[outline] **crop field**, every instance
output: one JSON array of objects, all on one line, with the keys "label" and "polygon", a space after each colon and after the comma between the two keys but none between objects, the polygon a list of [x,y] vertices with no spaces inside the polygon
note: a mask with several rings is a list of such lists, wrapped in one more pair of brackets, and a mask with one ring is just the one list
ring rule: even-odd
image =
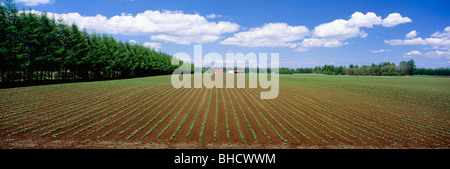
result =
[{"label": "crop field", "polygon": [[450,148],[450,78],[418,77],[373,77],[351,76],[301,75],[280,75],[280,92],[278,98],[271,100],[260,100],[260,92],[268,90],[260,88],[188,88],[176,89],[171,86],[170,76],[160,76],[108,81],[50,85],[5,89],[0,89],[0,148],[175,148]]}]

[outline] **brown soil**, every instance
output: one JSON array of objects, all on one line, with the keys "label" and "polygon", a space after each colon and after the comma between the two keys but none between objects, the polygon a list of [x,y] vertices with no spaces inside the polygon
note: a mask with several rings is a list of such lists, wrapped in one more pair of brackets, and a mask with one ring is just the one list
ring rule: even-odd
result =
[{"label": "brown soil", "polygon": [[[449,148],[448,113],[434,110],[447,110],[449,106],[433,107],[416,101],[404,100],[416,96],[386,95],[388,91],[377,91],[377,86],[362,88],[354,88],[347,86],[326,87],[322,86],[313,86],[303,83],[282,85],[278,98],[271,100],[260,100],[259,95],[264,89],[234,88],[192,89],[175,89],[167,82],[162,85],[146,85],[140,84],[112,85],[102,88],[94,85],[90,87],[66,87],[34,89],[26,88],[6,92],[0,99],[3,105],[0,106],[0,148],[50,149],[119,148],[133,149],[138,148],[164,149],[197,148],[241,148],[245,149],[286,148],[292,149],[317,148]],[[393,105],[388,101],[393,98],[397,98],[401,105]],[[206,116],[202,138],[199,136]],[[14,95],[21,91],[27,93],[22,96]],[[432,104],[443,100],[435,99],[428,103]],[[177,134],[171,138],[179,127]],[[370,96],[365,94],[372,91]],[[283,141],[280,136],[288,141]],[[241,132],[245,142],[241,138]]]}]

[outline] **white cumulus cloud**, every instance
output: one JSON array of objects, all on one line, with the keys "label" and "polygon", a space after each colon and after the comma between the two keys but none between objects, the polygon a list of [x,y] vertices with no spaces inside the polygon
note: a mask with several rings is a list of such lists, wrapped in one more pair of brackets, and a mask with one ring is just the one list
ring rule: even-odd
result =
[{"label": "white cumulus cloud", "polygon": [[387,18],[383,19],[379,16],[372,12],[368,12],[364,14],[360,12],[356,12],[347,20],[341,19],[337,19],[331,22],[318,25],[312,31],[312,38],[304,39],[297,51],[305,51],[309,48],[314,47],[335,47],[342,46],[350,43],[342,41],[349,39],[358,37],[365,38],[369,35],[367,33],[361,30],[361,28],[372,28],[376,25],[382,25],[386,27],[390,27],[395,26],[402,23],[407,23],[404,21],[399,21],[398,15],[402,18],[400,14],[396,13],[390,14]]},{"label": "white cumulus cloud", "polygon": [[49,16],[53,16],[56,18],[62,18],[70,24],[75,23],[81,28],[86,28],[88,31],[100,33],[149,36],[153,40],[176,43],[179,44],[204,43],[213,42],[221,38],[223,34],[237,31],[240,28],[238,24],[225,21],[213,22],[209,21],[204,17],[197,14],[186,14],[181,11],[171,11],[167,10],[161,11],[156,11],[148,10],[137,15],[125,14],[118,15],[108,18],[99,14],[95,16],[83,16],[78,13],[56,14],[58,13],[48,13]]},{"label": "white cumulus cloud", "polygon": [[308,39],[304,39],[302,43],[301,42],[301,47],[303,48],[320,47],[326,47],[330,48],[333,47],[337,47],[345,45],[347,43],[344,43],[338,40],[334,39],[326,39],[314,38],[310,38]]},{"label": "white cumulus cloud", "polygon": [[[142,45],[142,46],[153,49],[157,50],[161,49],[163,44],[162,43],[154,42],[146,42],[140,45]],[[129,43],[134,44],[139,44],[136,40],[132,39],[133,40],[129,40]]]},{"label": "white cumulus cloud", "polygon": [[364,15],[363,13],[359,12],[355,12],[348,21],[348,26],[353,27],[364,27],[371,28],[375,25],[380,25],[382,22],[383,21],[380,16],[378,16],[374,13],[373,12],[369,12]]},{"label": "white cumulus cloud", "polygon": [[144,42],[146,43],[142,44],[143,46],[149,48],[158,50],[162,48],[162,43],[154,42]]},{"label": "white cumulus cloud", "polygon": [[363,38],[367,36],[367,34],[359,29],[363,27],[368,28],[373,28],[374,25],[382,25],[386,27],[390,27],[395,26],[402,23],[407,23],[405,22],[400,22],[397,17],[402,15],[395,13],[390,14],[387,18],[383,19],[379,16],[372,12],[367,12],[369,13],[364,14],[360,12],[355,12],[349,20],[339,19],[333,21],[329,23],[322,24],[316,27],[313,32],[313,36],[321,38],[331,38],[343,40],[360,36]]},{"label": "white cumulus cloud", "polygon": [[413,38],[417,36],[417,34],[416,30],[414,30],[412,31],[407,34],[406,33],[406,38]]},{"label": "white cumulus cloud", "polygon": [[285,23],[269,23],[259,27],[250,29],[249,31],[236,33],[233,37],[228,38],[220,43],[226,45],[231,45],[251,47],[290,47],[292,48],[298,46],[292,41],[302,40],[310,31],[304,26],[290,26]]},{"label": "white cumulus cloud", "polygon": [[406,17],[402,17],[402,15],[398,13],[392,13],[390,14],[389,14],[387,18],[386,18],[382,21],[382,25],[385,27],[392,27],[396,26],[400,24],[412,22],[412,20],[410,18]]},{"label": "white cumulus cloud", "polygon": [[[279,47],[284,46],[293,48],[294,47],[298,47],[295,51],[306,51],[310,48],[315,47],[337,47],[345,45],[350,43],[344,41],[348,39],[358,37],[365,38],[369,35],[359,28],[372,28],[376,25],[380,25],[383,23],[383,19],[372,12],[368,12],[364,14],[360,12],[354,12],[348,20],[341,19],[337,19],[331,22],[318,25],[314,29],[310,31],[305,26],[290,26],[285,23],[269,23],[261,27],[253,28],[248,31],[236,33],[234,37],[228,38],[221,42],[222,44],[252,47]],[[300,42],[294,42],[296,41],[302,41]]]},{"label": "white cumulus cloud", "polygon": [[402,40],[398,39],[390,40],[385,40],[385,43],[395,46],[398,45],[426,45],[435,47],[444,46],[449,46],[450,44],[450,40],[446,38],[427,38],[423,39],[419,37],[420,38],[408,39]]},{"label": "white cumulus cloud", "polygon": [[439,31],[431,35],[431,37],[427,38],[421,38],[421,37],[409,39],[401,39],[385,40],[385,44],[386,43],[393,46],[400,45],[419,45],[430,46],[436,49],[439,48],[447,49],[450,48],[450,27],[446,27],[443,32],[439,32]]},{"label": "white cumulus cloud", "polygon": [[446,57],[448,60],[450,56],[450,51],[431,51],[426,53],[425,52],[425,56],[429,58],[441,58]]},{"label": "white cumulus cloud", "polygon": [[445,38],[443,37],[448,38],[450,38],[450,26],[446,27],[442,33],[438,31],[431,35],[432,37],[441,38]]},{"label": "white cumulus cloud", "polygon": [[422,52],[415,50],[413,51],[411,51],[404,54],[403,57],[406,57],[411,58],[416,55],[422,55]]},{"label": "white cumulus cloud", "polygon": [[[50,16],[54,16],[57,19],[61,18],[70,24],[75,23],[81,28],[85,28],[90,32],[127,35],[140,36],[148,36],[154,43],[163,42],[168,42],[180,44],[203,43],[213,42],[225,38],[220,43],[224,45],[232,45],[250,47],[284,47],[297,48],[296,51],[305,51],[309,48],[318,47],[325,47],[329,48],[342,46],[350,43],[344,41],[353,38],[364,38],[369,35],[362,28],[372,28],[377,25],[382,25],[386,27],[391,27],[403,23],[411,22],[410,18],[404,17],[397,13],[393,13],[384,19],[372,12],[363,13],[359,12],[353,13],[348,20],[342,19],[337,19],[331,22],[321,24],[310,30],[304,26],[292,26],[285,23],[267,23],[259,27],[252,28],[247,31],[235,33],[241,28],[238,24],[226,21],[214,21],[208,20],[222,17],[221,15],[213,14],[202,16],[198,14],[187,14],[182,11],[174,11],[164,10],[158,11],[148,10],[135,15],[122,13],[123,14],[107,17],[100,14],[93,16],[84,16],[78,13],[66,13],[62,14],[54,13],[46,13]],[[447,28],[444,32],[436,32],[434,39],[441,39],[448,36]],[[227,33],[234,33],[232,37],[224,38]],[[416,41],[421,39],[406,39]],[[394,41],[392,44],[402,43]],[[428,39],[431,41],[437,41],[433,39]],[[157,44],[152,46],[160,47]]]},{"label": "white cumulus cloud", "polygon": [[360,34],[360,30],[359,27],[355,26],[349,26],[348,21],[343,19],[339,19],[328,23],[322,24],[314,28],[313,35],[315,37],[322,38],[326,38],[343,40],[356,37]]}]

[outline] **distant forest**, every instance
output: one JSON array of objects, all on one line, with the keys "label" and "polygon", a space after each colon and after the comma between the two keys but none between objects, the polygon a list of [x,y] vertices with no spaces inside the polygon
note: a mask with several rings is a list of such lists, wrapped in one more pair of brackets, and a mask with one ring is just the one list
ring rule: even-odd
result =
[{"label": "distant forest", "polygon": [[[54,18],[50,18],[44,13],[39,14],[23,10],[19,11],[11,0],[9,0],[5,3],[0,5],[0,78],[1,82],[28,82],[61,80],[65,81],[84,80],[94,80],[135,77],[152,75],[171,74],[179,65],[171,65],[172,56],[143,46],[138,44],[133,44],[126,42],[121,42],[105,34],[101,35],[94,33],[89,33],[85,30],[81,30],[75,24],[69,25],[63,20],[57,20]],[[179,61],[181,66],[183,61]]]},{"label": "distant forest", "polygon": [[322,66],[317,66],[314,68],[299,68],[295,69],[289,68],[280,68],[280,74],[308,73],[324,74],[333,75],[354,75],[377,76],[394,76],[417,75],[423,75],[446,76],[450,76],[450,68],[439,68],[435,69],[425,68],[417,68],[414,61],[412,59],[408,61],[403,61],[398,65],[394,64],[396,63],[385,62],[377,64],[367,65],[363,65],[361,66],[350,64],[349,67],[343,66],[326,65]]}]

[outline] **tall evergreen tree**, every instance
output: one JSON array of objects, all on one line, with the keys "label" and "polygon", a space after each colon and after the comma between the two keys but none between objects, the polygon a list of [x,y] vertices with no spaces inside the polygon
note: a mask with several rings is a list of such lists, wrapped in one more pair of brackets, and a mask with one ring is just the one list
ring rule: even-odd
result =
[{"label": "tall evergreen tree", "polygon": [[413,73],[416,69],[416,67],[415,63],[413,59],[409,60],[407,63],[407,67],[408,75],[413,75]]}]

